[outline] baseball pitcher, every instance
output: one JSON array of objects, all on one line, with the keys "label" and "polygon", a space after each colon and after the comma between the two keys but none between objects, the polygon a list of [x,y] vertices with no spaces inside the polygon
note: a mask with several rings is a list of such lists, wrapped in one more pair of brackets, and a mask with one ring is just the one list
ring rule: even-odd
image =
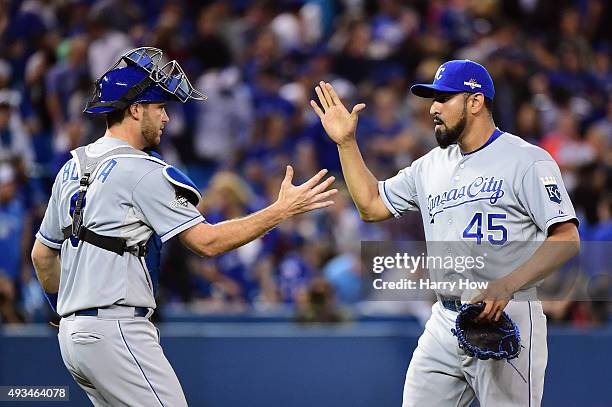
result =
[{"label": "baseball pitcher", "polygon": [[[496,127],[491,112],[495,91],[492,79],[484,66],[468,60],[455,60],[444,63],[437,71],[432,84],[412,85],[411,92],[417,96],[432,99],[430,111],[438,146],[390,179],[378,181],[365,165],[355,139],[355,131],[359,113],[366,106],[358,103],[349,113],[330,84],[322,82],[315,89],[320,103],[311,100],[311,106],[319,117],[328,135],[337,145],[344,175],[351,195],[363,220],[370,222],[401,216],[408,211],[420,210],[427,242],[460,242],[447,245],[449,255],[460,255],[458,247],[467,246],[496,248],[498,264],[517,259],[512,268],[485,267],[490,281],[486,289],[471,297],[471,302],[480,306],[463,313],[461,294],[439,290],[430,318],[414,352],[406,376],[403,399],[403,406],[468,406],[476,396],[482,406],[539,406],[542,398],[545,368],[547,363],[546,319],[535,293],[535,284],[576,254],[579,249],[577,220],[558,167],[548,152]],[[504,329],[501,320],[509,326],[512,338],[500,338],[498,351],[483,349],[469,342],[472,330],[482,329],[475,337],[494,335]],[[510,253],[511,242],[539,242],[535,249]],[[458,319],[459,312],[471,321]]]}]

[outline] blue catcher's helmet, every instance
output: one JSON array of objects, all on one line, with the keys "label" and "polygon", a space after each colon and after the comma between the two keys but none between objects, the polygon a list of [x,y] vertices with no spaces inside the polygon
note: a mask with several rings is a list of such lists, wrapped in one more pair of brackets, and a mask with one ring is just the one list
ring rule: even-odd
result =
[{"label": "blue catcher's helmet", "polygon": [[[160,86],[153,82],[147,84],[148,73],[140,68],[129,66],[119,67],[112,70],[103,75],[96,87],[95,101],[88,103],[85,113],[108,113],[113,111],[122,109],[134,103],[159,103],[168,101],[172,99],[171,95],[162,90]],[[147,85],[141,92],[133,91],[133,97],[127,93],[144,80]]]},{"label": "blue catcher's helmet", "polygon": [[160,103],[175,100],[185,103],[188,99],[205,100],[206,96],[194,89],[179,64],[175,61],[171,61],[162,66],[160,64],[163,54],[161,50],[149,47],[141,47],[127,52],[104,74],[96,81],[94,94],[83,112],[88,113],[107,113],[117,110],[122,110],[134,103]]}]

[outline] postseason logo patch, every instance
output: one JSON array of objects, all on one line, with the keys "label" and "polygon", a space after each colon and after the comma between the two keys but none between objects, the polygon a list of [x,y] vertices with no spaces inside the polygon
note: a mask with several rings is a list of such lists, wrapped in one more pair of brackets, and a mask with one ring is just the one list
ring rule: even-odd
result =
[{"label": "postseason logo patch", "polygon": [[169,203],[169,204],[172,209],[175,209],[180,206],[185,207],[189,206],[188,205],[188,200],[184,197],[180,195],[177,192],[176,197],[177,198]]},{"label": "postseason logo patch", "polygon": [[477,82],[476,79],[470,79],[469,81],[465,81],[462,83],[466,86],[468,86],[473,90],[476,88],[482,88],[482,85]]},{"label": "postseason logo patch", "polygon": [[550,201],[560,204],[561,202],[561,194],[558,187],[557,182],[555,178],[551,176],[547,177],[542,177],[540,178],[544,186],[549,197]]}]

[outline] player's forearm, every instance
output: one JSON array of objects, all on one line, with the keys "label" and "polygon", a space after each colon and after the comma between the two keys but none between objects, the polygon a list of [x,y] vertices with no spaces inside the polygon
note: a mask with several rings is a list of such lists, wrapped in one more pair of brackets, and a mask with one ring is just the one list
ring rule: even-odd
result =
[{"label": "player's forearm", "polygon": [[378,181],[367,167],[359,150],[356,140],[353,139],[349,142],[339,145],[338,148],[344,178],[351,196],[359,212],[362,219],[368,221],[379,220],[374,210],[375,206],[375,202],[379,199],[378,186]]},{"label": "player's forearm", "polygon": [[530,259],[518,268],[508,275],[505,278],[510,287],[511,291],[515,292],[521,289],[545,278],[560,267],[579,252],[580,245],[580,241],[576,227],[572,224],[567,223],[563,225],[559,225],[562,229],[557,233],[549,236],[535,252]]},{"label": "player's forearm", "polygon": [[239,247],[261,236],[289,217],[317,209],[329,207],[334,202],[327,199],[333,196],[337,191],[336,189],[328,189],[334,181],[335,177],[329,177],[322,181],[328,170],[322,170],[301,185],[296,186],[292,185],[293,169],[289,164],[286,169],[286,173],[281,185],[277,201],[271,205],[260,211],[243,218],[228,221],[213,225],[202,223],[183,231],[180,236],[184,244],[197,253],[206,256],[214,256]]},{"label": "player's forearm", "polygon": [[43,289],[46,293],[53,294],[59,291],[60,274],[61,268],[59,253],[45,246],[36,239],[34,245],[32,252],[32,260],[37,277]]},{"label": "player's forearm", "polygon": [[287,213],[282,209],[277,202],[265,208],[245,217],[226,221],[213,225],[209,233],[207,233],[207,239],[203,246],[205,248],[204,255],[212,257],[224,253],[244,245],[262,236],[280,223],[288,217]]}]

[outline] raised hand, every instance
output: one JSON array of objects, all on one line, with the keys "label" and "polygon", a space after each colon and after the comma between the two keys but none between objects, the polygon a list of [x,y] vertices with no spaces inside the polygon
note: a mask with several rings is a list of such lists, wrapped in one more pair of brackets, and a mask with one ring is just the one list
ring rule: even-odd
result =
[{"label": "raised hand", "polygon": [[367,106],[362,103],[355,105],[350,113],[345,107],[336,93],[331,84],[321,81],[317,87],[315,88],[321,107],[313,100],[309,101],[311,106],[320,119],[323,126],[329,137],[338,145],[354,140],[358,117],[358,113]]},{"label": "raised hand", "polygon": [[285,177],[281,184],[278,199],[276,203],[282,208],[285,214],[289,217],[316,209],[323,208],[330,206],[335,202],[326,199],[337,193],[337,189],[327,190],[335,180],[335,177],[331,176],[324,181],[320,182],[328,171],[323,169],[307,181],[300,185],[294,186],[292,182],[294,171],[291,166],[287,166]]}]

